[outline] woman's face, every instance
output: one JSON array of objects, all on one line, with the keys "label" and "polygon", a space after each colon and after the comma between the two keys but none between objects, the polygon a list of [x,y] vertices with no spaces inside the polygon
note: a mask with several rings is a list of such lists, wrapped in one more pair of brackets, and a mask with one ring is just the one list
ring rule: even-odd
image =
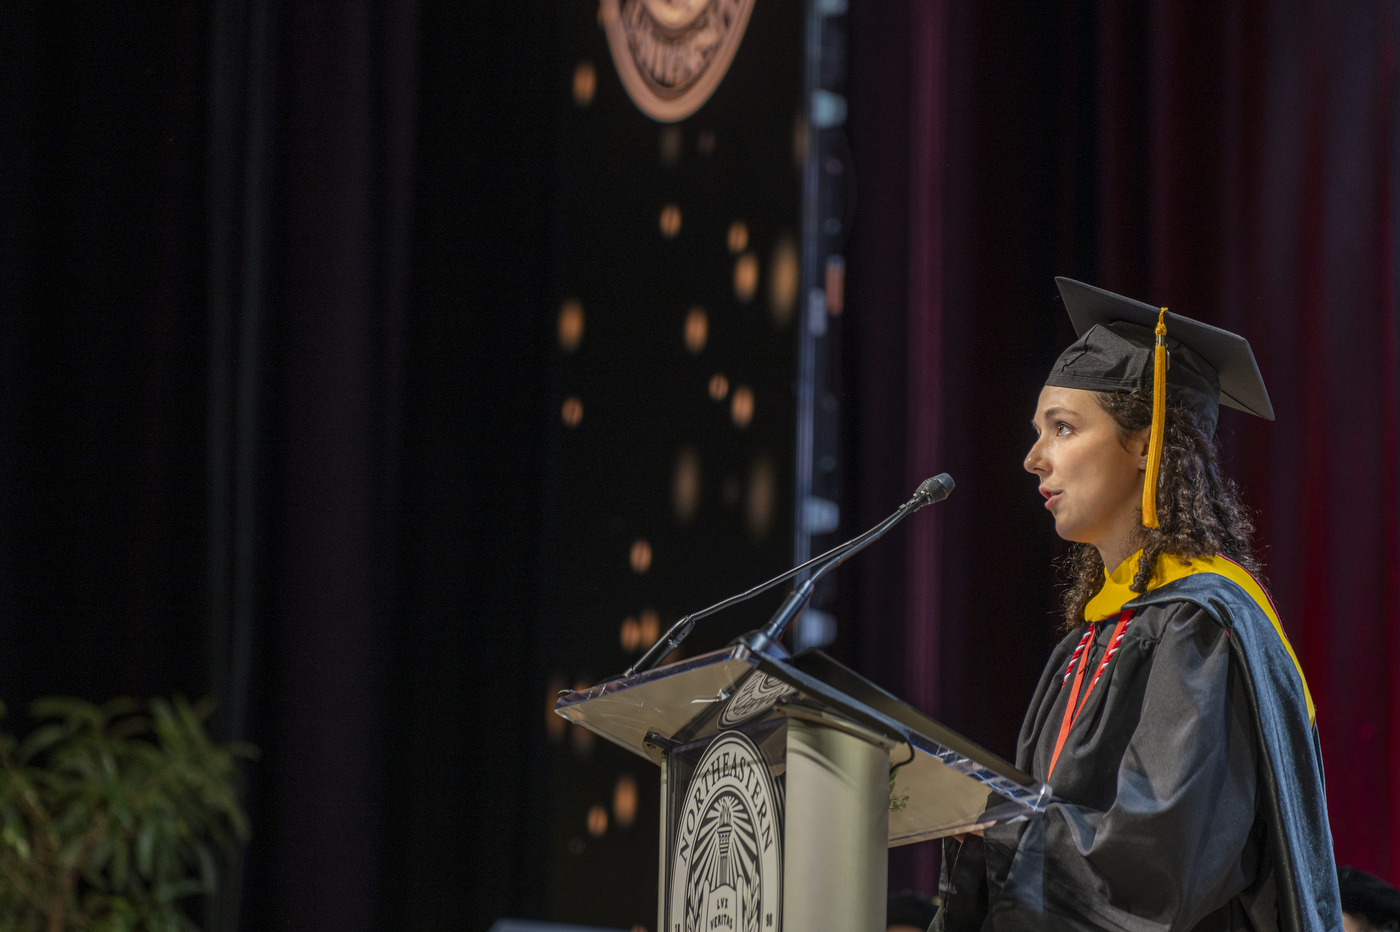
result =
[{"label": "woman's face", "polygon": [[1046,507],[1054,515],[1056,532],[1063,539],[1097,546],[1111,569],[1110,554],[1116,557],[1138,523],[1147,448],[1147,430],[1132,438],[1126,446],[1119,441],[1114,421],[1089,391],[1047,385],[1041,390],[1033,423],[1038,437],[1024,460],[1024,468],[1037,476]]}]

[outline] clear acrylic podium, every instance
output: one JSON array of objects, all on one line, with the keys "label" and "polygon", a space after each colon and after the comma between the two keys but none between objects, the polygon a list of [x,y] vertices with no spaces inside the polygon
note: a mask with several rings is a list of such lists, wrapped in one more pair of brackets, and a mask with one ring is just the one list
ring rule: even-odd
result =
[{"label": "clear acrylic podium", "polygon": [[739,644],[588,689],[561,694],[554,710],[562,717],[660,765],[662,797],[658,931],[676,932],[881,932],[885,927],[887,848],[1009,821],[1039,817],[1050,797],[1050,789],[817,651],[782,660],[758,654]]}]

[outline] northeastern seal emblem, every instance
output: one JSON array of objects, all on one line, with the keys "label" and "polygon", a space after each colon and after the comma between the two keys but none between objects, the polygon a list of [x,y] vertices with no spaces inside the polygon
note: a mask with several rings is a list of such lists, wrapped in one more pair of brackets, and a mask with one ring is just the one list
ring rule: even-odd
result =
[{"label": "northeastern seal emblem", "polygon": [[779,701],[796,694],[798,690],[781,680],[756,670],[735,693],[721,712],[719,718],[719,726],[728,728],[748,720],[766,711]]},{"label": "northeastern seal emblem", "polygon": [[675,122],[690,116],[709,98],[719,84],[732,61],[749,20],[755,0],[601,0],[601,10],[613,60],[629,96],[644,113],[660,122]]},{"label": "northeastern seal emblem", "polygon": [[776,932],[781,929],[781,830],[776,789],[768,767],[757,747],[740,732],[723,732],[710,744],[691,778],[676,825],[667,932]]}]

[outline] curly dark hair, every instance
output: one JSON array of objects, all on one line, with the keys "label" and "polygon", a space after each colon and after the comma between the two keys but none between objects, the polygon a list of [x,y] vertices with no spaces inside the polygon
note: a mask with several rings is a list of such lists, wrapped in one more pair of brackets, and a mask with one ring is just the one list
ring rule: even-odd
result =
[{"label": "curly dark hair", "polygon": [[[1238,487],[1222,470],[1215,441],[1203,429],[1197,417],[1169,393],[1157,494],[1158,528],[1148,529],[1138,523],[1132,544],[1144,552],[1130,589],[1144,593],[1160,555],[1168,554],[1186,559],[1221,554],[1233,560],[1261,580],[1261,568],[1252,551],[1253,520],[1249,510],[1241,503]],[[1074,543],[1063,567],[1070,583],[1064,597],[1065,627],[1069,630],[1083,623],[1085,605],[1104,585],[1104,566],[1098,549],[1090,544]],[[1114,420],[1121,443],[1151,425],[1153,391],[1150,386],[1130,393],[1110,392],[1095,393],[1097,402]]]}]

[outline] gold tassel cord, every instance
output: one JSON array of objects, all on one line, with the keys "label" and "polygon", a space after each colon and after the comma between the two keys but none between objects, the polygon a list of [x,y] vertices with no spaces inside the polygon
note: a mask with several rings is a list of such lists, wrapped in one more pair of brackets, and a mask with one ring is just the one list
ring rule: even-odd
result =
[{"label": "gold tassel cord", "polygon": [[1167,308],[1163,307],[1160,311],[1155,331],[1153,399],[1152,419],[1142,502],[1142,524],[1148,528],[1157,528],[1156,497],[1165,426],[1167,357],[1165,315]]}]

